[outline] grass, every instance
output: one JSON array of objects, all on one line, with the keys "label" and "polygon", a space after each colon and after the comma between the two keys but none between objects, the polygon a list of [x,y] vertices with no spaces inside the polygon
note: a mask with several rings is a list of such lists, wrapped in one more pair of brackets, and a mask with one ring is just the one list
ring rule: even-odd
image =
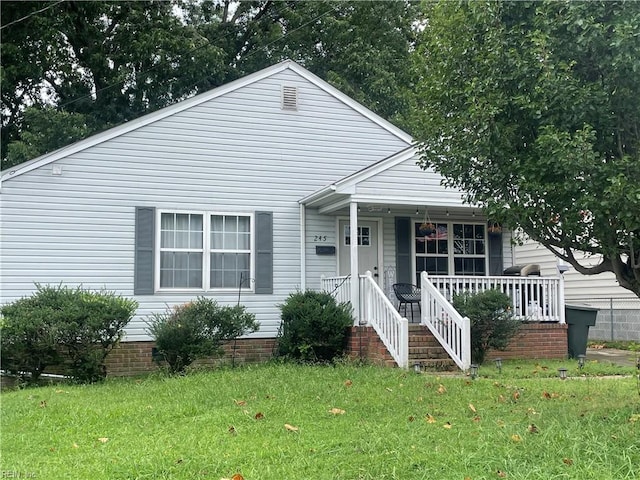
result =
[{"label": "grass", "polygon": [[[157,375],[139,379],[112,379],[100,385],[84,386],[60,385],[6,392],[1,395],[2,475],[7,478],[86,479],[224,479],[239,474],[245,479],[577,479],[635,479],[640,477],[640,398],[635,375],[602,378],[577,376],[583,374],[565,361],[573,378],[563,381],[556,377],[557,362],[506,362],[501,374],[491,364],[482,366],[477,380],[462,376],[419,374],[395,369],[348,365],[332,367],[272,364],[223,369],[171,378]],[[610,366],[588,363],[584,370],[595,375],[611,373]],[[612,373],[634,373],[632,368]]]},{"label": "grass", "polygon": [[627,350],[636,352],[640,352],[640,342],[628,340],[617,340],[613,341],[609,340],[592,340],[587,343],[590,348],[611,348],[623,350]]}]

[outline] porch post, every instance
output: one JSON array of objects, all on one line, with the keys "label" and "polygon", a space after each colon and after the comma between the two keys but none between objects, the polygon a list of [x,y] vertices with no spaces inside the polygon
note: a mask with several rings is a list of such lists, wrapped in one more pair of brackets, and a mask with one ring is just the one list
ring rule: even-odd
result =
[{"label": "porch post", "polygon": [[351,290],[351,301],[354,317],[354,325],[359,325],[360,319],[360,311],[359,278],[358,267],[359,263],[358,256],[358,204],[354,201],[350,201],[350,258]]}]

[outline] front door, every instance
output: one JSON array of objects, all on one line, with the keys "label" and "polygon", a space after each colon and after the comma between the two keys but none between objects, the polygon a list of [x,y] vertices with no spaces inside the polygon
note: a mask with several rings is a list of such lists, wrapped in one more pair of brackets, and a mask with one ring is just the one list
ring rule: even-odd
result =
[{"label": "front door", "polygon": [[373,274],[374,279],[379,283],[378,255],[378,221],[359,221],[358,225],[357,240],[355,240],[351,234],[348,220],[340,220],[338,236],[339,238],[339,275],[350,275],[350,249],[352,240],[358,242],[358,254],[359,274],[363,274],[369,271]]}]

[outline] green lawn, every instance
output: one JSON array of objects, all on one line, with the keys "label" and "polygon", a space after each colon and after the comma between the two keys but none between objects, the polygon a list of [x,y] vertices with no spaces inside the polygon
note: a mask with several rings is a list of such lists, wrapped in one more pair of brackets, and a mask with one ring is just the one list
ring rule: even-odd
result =
[{"label": "green lawn", "polygon": [[[555,375],[559,363],[507,362],[501,375],[490,365],[481,367],[481,377],[475,380],[463,376],[419,374],[396,369],[349,365],[333,367],[270,364],[205,372],[174,378],[156,375],[141,379],[116,379],[94,386],[51,386],[2,393],[1,478],[78,479],[230,479],[237,473],[245,479],[552,479],[640,479],[640,399],[636,377],[558,379]],[[593,373],[636,373],[631,369],[613,369],[589,364],[584,370]],[[566,362],[571,376],[580,374],[572,362]]]}]

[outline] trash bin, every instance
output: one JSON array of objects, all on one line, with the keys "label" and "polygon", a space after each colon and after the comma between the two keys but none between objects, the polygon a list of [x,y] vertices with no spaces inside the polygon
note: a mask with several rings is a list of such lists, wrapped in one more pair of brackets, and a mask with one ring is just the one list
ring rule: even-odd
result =
[{"label": "trash bin", "polygon": [[569,357],[575,358],[579,355],[586,355],[589,327],[595,326],[598,309],[592,307],[581,305],[565,305],[565,316],[568,327],[568,349]]}]

